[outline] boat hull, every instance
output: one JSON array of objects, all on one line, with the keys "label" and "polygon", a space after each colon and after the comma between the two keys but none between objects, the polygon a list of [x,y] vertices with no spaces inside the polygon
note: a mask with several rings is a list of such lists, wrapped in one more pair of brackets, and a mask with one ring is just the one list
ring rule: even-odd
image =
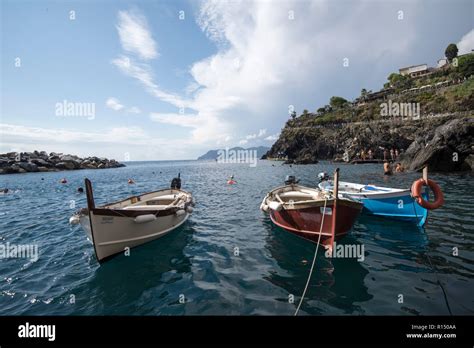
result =
[{"label": "boat hull", "polygon": [[[417,224],[419,226],[423,226],[427,220],[428,210],[417,204],[413,198],[409,189],[395,189],[370,185],[363,185],[344,182],[340,182],[339,187],[339,193],[341,197],[348,197],[362,203],[364,207],[362,213],[369,215],[374,215],[387,218],[406,221]],[[328,182],[324,182],[318,186],[326,190],[332,190],[332,183]],[[428,200],[428,191],[426,190],[423,195],[424,200]],[[371,190],[364,190],[364,188],[371,188]]]},{"label": "boat hull", "polygon": [[[360,201],[364,207],[362,211],[363,214],[380,216],[386,218],[405,221],[417,224],[420,227],[424,225],[427,219],[428,214],[428,210],[422,207],[413,199],[409,190],[404,190],[399,192],[395,192],[366,195],[361,193],[353,193],[343,192],[342,194],[350,197],[355,200]],[[428,200],[428,194],[426,191],[423,195],[424,199]]]},{"label": "boat hull", "polygon": [[[423,226],[427,220],[428,210],[416,203],[409,193],[407,194],[399,195],[397,196],[384,198],[384,197],[359,198],[364,205],[363,212],[364,214],[380,216],[392,219],[401,220],[414,223],[419,226]],[[424,198],[428,200],[428,194],[423,194]],[[353,197],[354,199],[358,199],[358,197]]]},{"label": "boat hull", "polygon": [[99,215],[92,212],[87,216],[82,217],[80,222],[87,235],[89,240],[93,243],[98,261],[102,262],[111,257],[135,247],[157,239],[166,235],[180,226],[188,219],[189,213],[184,210],[180,210],[181,213],[172,213],[168,215],[159,216],[154,220],[146,222],[137,223],[133,217],[108,215]]},{"label": "boat hull", "polygon": [[[289,232],[305,239],[317,243],[319,241],[324,247],[330,247],[332,240],[332,228],[333,220],[332,216],[333,210],[333,200],[330,204],[328,203],[325,210],[323,205],[308,207],[300,209],[289,209],[277,211],[270,209],[270,217],[273,223]],[[360,204],[339,200],[337,204],[337,223],[335,233],[334,240],[340,239],[349,233],[361,210]],[[319,235],[321,231],[321,238]]]}]

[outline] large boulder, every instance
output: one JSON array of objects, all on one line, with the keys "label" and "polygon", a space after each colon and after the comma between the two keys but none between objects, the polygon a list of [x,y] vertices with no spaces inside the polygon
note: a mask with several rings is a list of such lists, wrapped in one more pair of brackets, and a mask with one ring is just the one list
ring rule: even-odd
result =
[{"label": "large boulder", "polygon": [[474,153],[472,154],[471,154],[466,158],[464,162],[465,162],[467,166],[468,165],[471,169],[472,170],[474,171]]},{"label": "large boulder", "polygon": [[60,157],[56,155],[50,155],[47,160],[47,161],[52,163],[53,164],[60,162]]},{"label": "large boulder", "polygon": [[79,159],[79,157],[78,156],[68,155],[63,155],[59,157],[60,161],[64,162],[71,161],[78,161]]},{"label": "large boulder", "polygon": [[9,159],[5,157],[0,157],[0,168],[3,168],[8,166],[9,164]]},{"label": "large boulder", "polygon": [[54,165],[58,169],[67,170],[71,170],[75,169],[75,166],[73,162],[60,162]]},{"label": "large boulder", "polygon": [[38,167],[36,164],[29,162],[19,162],[18,165],[19,167],[27,172],[36,172],[38,171]]},{"label": "large boulder", "polygon": [[49,162],[41,158],[36,158],[38,159],[32,159],[31,162],[39,166],[48,167],[52,166],[53,165]]},{"label": "large boulder", "polygon": [[435,129],[434,133],[428,135],[424,137],[420,136],[415,139],[401,158],[402,163],[410,170],[419,171],[425,166],[428,166],[430,170],[443,172],[456,171],[471,170],[471,166],[469,162],[469,156],[473,154],[474,118],[468,118],[460,119],[458,118],[447,122]]},{"label": "large boulder", "polygon": [[11,174],[18,173],[20,168],[18,165],[10,165],[12,166],[5,167],[1,169],[3,174]]}]

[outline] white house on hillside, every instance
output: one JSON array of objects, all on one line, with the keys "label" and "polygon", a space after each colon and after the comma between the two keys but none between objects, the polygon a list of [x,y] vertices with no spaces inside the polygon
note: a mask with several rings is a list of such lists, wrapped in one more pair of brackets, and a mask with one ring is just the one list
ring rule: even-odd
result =
[{"label": "white house on hillside", "polygon": [[437,68],[440,68],[446,65],[447,63],[448,65],[448,61],[447,58],[442,58],[438,60],[437,63]]},{"label": "white house on hillside", "polygon": [[428,73],[429,72],[427,64],[420,64],[422,65],[417,65],[401,68],[400,67],[399,72],[402,76],[406,76],[409,75],[410,77],[414,77],[423,75]]}]

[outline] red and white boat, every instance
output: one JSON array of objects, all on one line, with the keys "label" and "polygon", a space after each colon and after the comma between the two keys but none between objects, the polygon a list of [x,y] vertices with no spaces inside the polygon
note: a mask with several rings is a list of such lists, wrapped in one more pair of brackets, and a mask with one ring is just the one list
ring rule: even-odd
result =
[{"label": "red and white boat", "polygon": [[[290,175],[285,182],[285,186],[278,187],[267,194],[263,200],[260,207],[263,211],[268,212],[273,223],[291,233],[316,243],[319,243],[327,248],[332,249],[334,241],[340,239],[349,233],[354,223],[363,207],[363,204],[350,198],[344,198],[338,197],[337,189],[332,192],[326,192],[319,189],[305,187],[298,184],[294,177]],[[338,183],[338,170],[336,170],[334,183]]]}]

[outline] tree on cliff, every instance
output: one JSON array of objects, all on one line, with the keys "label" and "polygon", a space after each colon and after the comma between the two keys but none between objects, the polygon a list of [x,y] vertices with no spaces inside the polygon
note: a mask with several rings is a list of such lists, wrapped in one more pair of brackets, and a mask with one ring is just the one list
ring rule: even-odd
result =
[{"label": "tree on cliff", "polygon": [[445,51],[445,55],[449,62],[453,62],[452,61],[458,54],[458,49],[456,45],[457,44],[452,43],[448,45]]},{"label": "tree on cliff", "polygon": [[297,115],[296,111],[292,111],[291,114],[291,118],[294,120],[295,119]]},{"label": "tree on cliff", "polygon": [[348,102],[347,100],[341,97],[335,96],[334,96],[330,98],[330,106],[335,109],[340,108],[347,104]]},{"label": "tree on cliff", "polygon": [[309,110],[305,109],[303,111],[303,116],[307,116],[309,112],[307,111]]},{"label": "tree on cliff", "polygon": [[404,76],[400,74],[396,73],[391,73],[387,78],[388,81],[390,86],[397,89],[404,89],[409,87],[411,83],[411,79],[407,76]]},{"label": "tree on cliff", "polygon": [[319,115],[321,115],[325,113],[326,111],[327,110],[323,107],[321,107],[317,109],[316,113]]}]

